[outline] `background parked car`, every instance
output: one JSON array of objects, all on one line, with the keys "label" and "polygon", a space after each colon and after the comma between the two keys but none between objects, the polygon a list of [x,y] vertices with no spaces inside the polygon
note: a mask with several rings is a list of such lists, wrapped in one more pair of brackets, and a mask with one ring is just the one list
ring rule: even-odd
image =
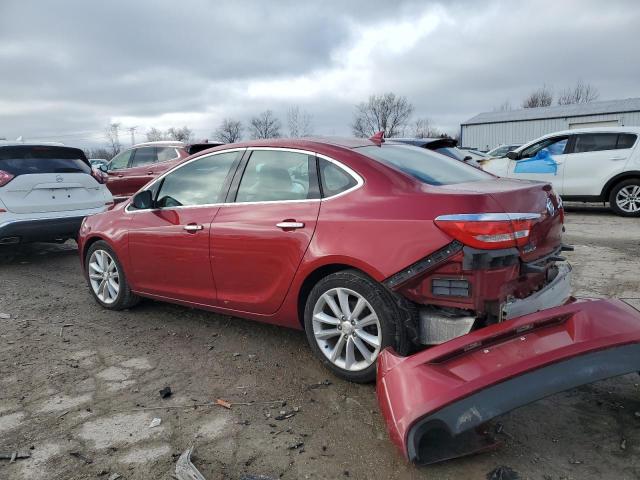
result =
[{"label": "background parked car", "polygon": [[386,140],[388,142],[399,142],[428,149],[469,164],[478,167],[479,165],[473,157],[473,156],[461,149],[457,148],[457,140],[450,138],[391,138]]},{"label": "background parked car", "polygon": [[106,159],[96,158],[90,158],[92,159],[88,159],[91,166],[99,169],[101,165],[106,165],[110,162]]},{"label": "background parked car", "polygon": [[106,166],[101,166],[100,170],[107,174],[106,183],[117,202],[129,197],[152,179],[168,170],[190,155],[200,151],[220,145],[220,142],[188,144],[177,141],[159,141],[138,144],[119,153]]},{"label": "background parked car", "polygon": [[504,157],[507,153],[516,149],[522,145],[520,144],[510,144],[508,145],[501,145],[487,152],[487,155],[492,158],[497,158]]},{"label": "background parked car", "polygon": [[545,135],[507,154],[507,158],[493,159],[483,165],[483,169],[499,176],[552,182],[556,191],[566,200],[609,202],[614,213],[625,216],[640,216],[640,151],[637,140],[640,131],[640,127],[603,127],[568,130]]},{"label": "background parked car", "polygon": [[62,241],[69,238],[76,238],[81,223],[85,216],[105,211],[113,202],[112,196],[102,181],[102,176],[93,170],[82,150],[65,146],[21,143],[19,144],[0,144],[0,244],[13,244],[34,241]]}]

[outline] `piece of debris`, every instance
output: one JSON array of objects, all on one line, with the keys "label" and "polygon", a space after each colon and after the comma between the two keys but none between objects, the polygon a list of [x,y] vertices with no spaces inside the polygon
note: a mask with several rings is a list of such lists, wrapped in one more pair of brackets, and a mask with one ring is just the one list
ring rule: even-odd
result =
[{"label": "piece of debris", "polygon": [[620,449],[622,450],[626,450],[626,439],[623,438],[620,444]]},{"label": "piece of debris", "polygon": [[30,458],[30,453],[25,451],[15,451],[11,452],[0,452],[0,460],[10,460],[10,464],[11,463],[15,462],[16,459],[21,459]]},{"label": "piece of debris", "polygon": [[191,455],[193,451],[193,447],[191,447],[181,454],[176,464],[175,476],[179,480],[206,480],[205,478],[197,469],[191,462]]},{"label": "piece of debris", "polygon": [[569,463],[573,465],[579,465],[583,463],[581,460],[576,460],[578,459],[571,458],[570,460],[569,458]]},{"label": "piece of debris", "polygon": [[149,426],[149,428],[153,428],[158,426],[160,425],[162,421],[161,418],[156,417],[154,418],[153,418]]},{"label": "piece of debris", "polygon": [[68,414],[70,411],[68,410],[64,412],[59,415],[58,414],[58,418],[61,418]]},{"label": "piece of debris", "polygon": [[307,386],[307,390],[312,390],[314,389],[326,387],[332,385],[332,384],[331,380],[325,379],[324,381],[313,384],[311,384]]},{"label": "piece of debris", "polygon": [[117,480],[123,477],[119,474],[114,472],[114,473],[109,476],[108,479],[109,480]]},{"label": "piece of debris", "polygon": [[299,449],[304,446],[304,442],[298,442],[294,444],[293,444],[288,447],[289,450],[294,450]]},{"label": "piece of debris", "polygon": [[521,480],[519,474],[508,466],[499,466],[487,473],[486,478],[488,480]]},{"label": "piece of debris", "polygon": [[284,420],[292,417],[296,415],[296,412],[292,410],[293,411],[284,412],[286,411],[280,411],[280,415],[276,416],[275,419],[276,420]]},{"label": "piece of debris", "polygon": [[243,474],[240,478],[240,480],[276,480],[272,477],[271,477],[263,475]]},{"label": "piece of debris", "polygon": [[222,399],[216,399],[216,405],[222,406],[223,407],[227,409],[231,409],[232,408],[232,404],[229,402]]},{"label": "piece of debris", "polygon": [[11,317],[11,315],[6,313],[0,313],[0,319],[7,320],[5,319],[10,319]]},{"label": "piece of debris", "polygon": [[160,396],[164,399],[169,397],[172,395],[172,391],[170,387],[168,386],[165,387],[159,391]]},{"label": "piece of debris", "polygon": [[241,353],[237,352],[235,352],[234,354],[233,352],[233,357],[237,357],[241,356]]},{"label": "piece of debris", "polygon": [[640,411],[636,411],[634,414],[634,415],[636,418],[640,418]]},{"label": "piece of debris", "polygon": [[75,452],[70,452],[70,455],[82,461],[86,464],[88,465],[93,463],[93,460],[87,457],[83,454],[81,452],[73,451]]}]

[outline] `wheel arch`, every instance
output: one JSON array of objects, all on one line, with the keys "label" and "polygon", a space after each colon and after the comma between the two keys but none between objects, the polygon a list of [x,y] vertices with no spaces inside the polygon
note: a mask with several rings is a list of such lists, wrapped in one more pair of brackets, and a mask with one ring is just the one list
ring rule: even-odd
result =
[{"label": "wheel arch", "polygon": [[108,243],[106,239],[98,235],[93,235],[85,240],[82,247],[81,258],[83,269],[86,261],[86,256],[90,247],[94,244],[99,241],[104,241]]},{"label": "wheel arch", "polygon": [[298,291],[297,302],[297,313],[298,321],[302,329],[305,330],[304,319],[304,312],[307,300],[310,293],[314,286],[323,278],[336,272],[347,270],[356,270],[368,276],[377,281],[380,276],[377,272],[369,272],[358,266],[350,263],[342,262],[337,262],[333,263],[329,263],[318,266],[309,272],[304,278]]},{"label": "wheel arch", "polygon": [[631,170],[620,173],[613,177],[607,182],[603,188],[601,195],[603,201],[608,201],[612,190],[619,182],[630,179],[635,178],[640,178],[640,170]]}]

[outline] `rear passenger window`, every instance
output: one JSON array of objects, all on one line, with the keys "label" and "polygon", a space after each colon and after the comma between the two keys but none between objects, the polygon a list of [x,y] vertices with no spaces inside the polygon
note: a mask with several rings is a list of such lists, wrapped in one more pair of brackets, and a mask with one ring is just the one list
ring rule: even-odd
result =
[{"label": "rear passenger window", "polygon": [[632,148],[637,138],[637,136],[633,134],[619,134],[618,137],[618,142],[616,148],[619,149],[625,149]]},{"label": "rear passenger window", "polygon": [[168,174],[162,182],[157,196],[156,207],[161,208],[203,205],[220,203],[224,194],[223,189],[226,179],[239,155],[238,151],[207,156],[190,162]]},{"label": "rear passenger window", "polygon": [[163,162],[172,160],[178,158],[179,156],[177,149],[173,147],[162,147],[157,149],[157,162]]},{"label": "rear passenger window", "polygon": [[139,167],[151,164],[156,162],[156,147],[145,147],[136,149],[130,166],[132,168]]},{"label": "rear passenger window", "polygon": [[319,161],[320,174],[322,186],[323,197],[330,197],[343,192],[357,185],[357,181],[350,175],[340,167],[322,158]]},{"label": "rear passenger window", "polygon": [[574,150],[574,153],[582,153],[596,151],[612,150],[616,149],[616,145],[618,140],[618,133],[595,133],[593,134],[577,134]]},{"label": "rear passenger window", "polygon": [[313,188],[310,194],[309,167],[310,163],[315,169],[315,157],[300,153],[277,150],[257,150],[252,152],[251,156],[247,164],[239,186],[235,202],[281,201],[292,200],[301,200],[314,197]]}]

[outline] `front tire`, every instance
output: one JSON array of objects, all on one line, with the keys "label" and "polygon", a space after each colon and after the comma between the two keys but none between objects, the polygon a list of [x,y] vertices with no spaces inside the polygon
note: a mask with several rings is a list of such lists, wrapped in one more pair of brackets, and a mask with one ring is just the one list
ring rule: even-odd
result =
[{"label": "front tire", "polygon": [[376,360],[381,350],[390,346],[401,352],[407,350],[409,342],[404,328],[401,324],[402,314],[391,293],[371,278],[356,270],[346,270],[329,275],[318,282],[311,291],[306,303],[304,319],[307,338],[313,352],[327,368],[341,378],[358,383],[367,383],[376,379]]},{"label": "front tire", "polygon": [[111,247],[105,241],[96,241],[88,250],[85,259],[85,271],[87,282],[95,299],[102,307],[113,310],[121,310],[129,308],[138,303],[139,297],[130,290],[123,268],[117,256]]},{"label": "front tire", "polygon": [[623,181],[614,186],[614,187],[610,194],[609,200],[611,209],[618,215],[629,217],[640,217],[640,178],[631,178]]}]

